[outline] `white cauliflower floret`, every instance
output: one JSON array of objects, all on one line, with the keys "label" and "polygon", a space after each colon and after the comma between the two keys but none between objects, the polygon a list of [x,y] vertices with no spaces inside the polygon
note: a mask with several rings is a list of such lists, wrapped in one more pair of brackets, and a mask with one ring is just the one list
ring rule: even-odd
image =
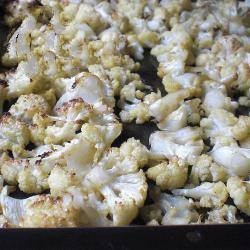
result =
[{"label": "white cauliflower floret", "polygon": [[6,73],[5,80],[6,81],[8,85],[7,90],[7,97],[10,98],[15,98],[21,96],[19,95],[24,95],[32,93],[36,88],[41,88],[40,82],[39,69],[38,62],[34,56],[30,56],[27,61],[23,61],[19,63],[17,68],[14,72],[10,71]]},{"label": "white cauliflower floret", "polygon": [[208,212],[208,217],[205,221],[205,223],[226,223],[241,223],[242,221],[241,219],[237,219],[236,215],[237,211],[236,207],[232,205],[224,205],[220,208],[216,208]]},{"label": "white cauliflower floret", "polygon": [[173,75],[173,76],[167,74],[163,77],[162,82],[164,86],[166,91],[169,93],[178,91],[180,89],[187,89],[190,91],[190,95],[193,96],[200,96],[201,92],[201,81],[200,77],[196,74],[192,73],[185,73],[177,76]]},{"label": "white cauliflower floret", "polygon": [[50,107],[48,103],[44,97],[40,95],[36,94],[30,94],[28,95],[22,95],[20,96],[15,104],[10,107],[9,113],[13,116],[25,122],[30,122],[35,114],[39,112],[44,114],[48,114],[50,111]]},{"label": "white cauliflower floret", "polygon": [[157,165],[149,168],[146,173],[147,177],[152,180],[156,182],[156,186],[157,185],[162,189],[160,190],[165,190],[169,189],[169,190],[182,187],[185,185],[187,179],[188,169],[188,165],[181,160],[175,159],[173,159],[168,162],[164,162]]},{"label": "white cauliflower floret", "polygon": [[135,94],[138,98],[142,98],[143,96],[143,100],[138,99],[134,98],[134,103],[130,104],[129,104],[121,99],[118,104],[122,110],[119,115],[120,115],[121,120],[124,122],[132,122],[135,118],[135,120],[137,124],[141,124],[147,121],[149,121],[150,117],[151,117],[149,109],[150,105],[155,102],[161,98],[160,92],[156,93],[152,92],[150,94],[146,95],[140,91],[136,91]]},{"label": "white cauliflower floret", "polygon": [[236,143],[231,145],[222,145],[218,142],[219,143],[216,143],[213,149],[210,153],[210,154],[215,162],[220,165],[224,167],[229,175],[232,176],[237,175],[243,177],[247,177],[250,173],[250,149],[244,148],[239,147]]},{"label": "white cauliflower floret", "polygon": [[[139,208],[143,205],[146,198],[147,190],[147,185],[145,176],[143,171],[139,171],[139,168],[144,166],[148,161],[149,151],[140,142],[130,138],[127,142],[123,143],[120,148],[112,148],[104,154],[102,158],[98,162],[93,164],[91,169],[83,169],[75,175],[74,169],[64,168],[58,167],[52,170],[49,181],[51,193],[56,196],[61,196],[73,186],[77,186],[82,185],[82,188],[88,192],[89,198],[95,196],[98,201],[99,206],[103,208],[99,212],[103,218],[110,217],[112,225],[127,225],[136,217]],[[73,156],[72,160],[76,158]],[[97,197],[103,197],[100,199]]]},{"label": "white cauliflower floret", "polygon": [[210,138],[210,140],[213,145],[216,140],[216,137],[224,136],[229,137],[231,137],[237,140],[243,140],[249,136],[250,132],[250,118],[247,116],[241,116],[238,118],[236,117],[231,113],[225,110],[221,109],[213,109],[208,117],[209,118],[204,118],[202,119],[200,124],[204,131],[205,138]]},{"label": "white cauliflower floret", "polygon": [[157,189],[150,192],[156,194],[151,194],[154,204],[145,206],[141,210],[141,215],[142,219],[146,222],[150,222],[153,220],[159,221],[161,225],[168,225],[196,223],[198,221],[199,215],[194,208],[194,202],[190,199],[186,199],[185,197],[170,195],[165,193],[160,193]]},{"label": "white cauliflower floret", "polygon": [[137,216],[140,207],[142,207],[146,198],[147,192],[147,185],[145,176],[141,170],[137,173],[128,174],[117,177],[114,181],[107,185],[100,187],[100,193],[104,196],[105,200],[104,201],[109,209],[113,221],[113,225],[127,225]]},{"label": "white cauliflower floret", "polygon": [[152,103],[149,107],[150,115],[156,118],[156,120],[160,122],[165,119],[168,115],[179,107],[184,99],[189,97],[189,91],[187,90],[180,90],[176,92],[168,94],[160,99]]},{"label": "white cauliflower floret", "polygon": [[119,114],[122,121],[125,122],[129,123],[135,120],[136,124],[142,124],[148,121],[149,121],[150,117],[148,107],[145,103],[141,102],[137,103],[139,104],[126,105],[126,103],[123,107],[124,110],[121,111],[120,114]]},{"label": "white cauliflower floret", "polygon": [[66,143],[64,147],[60,146],[54,147],[48,151],[41,155],[32,158],[20,159],[3,159],[1,166],[1,172],[5,180],[10,184],[18,184],[20,189],[24,192],[29,193],[39,193],[49,188],[48,182],[48,178],[52,169],[58,165],[68,166],[66,167],[70,170],[71,168],[75,173],[79,173],[79,179],[80,177],[80,173],[86,172],[90,167],[99,153],[98,150],[93,143],[90,142],[83,138],[79,139],[73,139],[70,143]]},{"label": "white cauliflower floret", "polygon": [[185,65],[191,62],[193,57],[191,49],[193,44],[192,39],[188,33],[184,30],[182,26],[176,25],[171,31],[167,31],[162,34],[161,44],[156,46],[151,50],[151,54],[157,57],[159,63],[158,74],[161,78],[162,77],[167,74],[176,76],[181,75],[185,73]]},{"label": "white cauliflower floret", "polygon": [[250,185],[249,181],[244,181],[238,177],[230,177],[227,183],[227,188],[230,196],[233,200],[237,208],[249,216],[250,214]]},{"label": "white cauliflower floret", "polygon": [[232,112],[238,107],[238,103],[234,101],[231,101],[231,98],[227,96],[227,92],[225,86],[215,82],[207,81],[203,83],[204,88],[204,94],[203,101],[202,105],[207,115],[215,109],[223,109]]},{"label": "white cauliflower floret", "polygon": [[78,99],[73,99],[67,102],[65,102],[59,107],[54,110],[56,116],[52,117],[53,120],[58,121],[73,122],[82,124],[81,123],[87,120],[90,115],[91,112],[93,112],[93,106],[88,104],[89,103],[84,102],[82,98],[76,98]]},{"label": "white cauliflower floret", "polygon": [[162,131],[158,131],[152,134],[151,135],[149,140],[151,147],[151,151],[158,154],[163,155],[167,158],[170,159],[176,156],[181,159],[190,164],[192,164],[195,160],[201,153],[204,147],[204,144],[201,138],[202,134],[200,128],[196,127],[192,128],[193,127],[186,127],[174,132]]},{"label": "white cauliflower floret", "polygon": [[1,117],[0,122],[0,140],[1,144],[0,146],[1,150],[9,150],[7,149],[13,150],[15,145],[20,147],[20,149],[23,148],[29,143],[30,139],[30,132],[26,124],[16,119],[8,113],[6,113]]},{"label": "white cauliflower floret", "polygon": [[36,4],[36,0],[14,0],[16,1],[6,2],[6,4],[4,6],[5,10],[9,14],[4,16],[4,20],[8,26],[12,26],[12,27],[17,24],[24,20],[27,15],[28,11],[28,9],[27,8],[35,4]]},{"label": "white cauliflower floret", "polygon": [[250,117],[248,116],[240,116],[238,119],[237,123],[232,127],[232,132],[235,139],[241,142],[250,136]]},{"label": "white cauliflower floret", "polygon": [[81,98],[85,102],[89,104],[94,104],[99,102],[103,102],[110,105],[112,107],[114,104],[114,98],[111,87],[109,86],[105,86],[105,84],[97,77],[91,74],[87,73],[81,73],[76,76],[72,78],[68,79],[62,79],[59,81],[63,81],[67,82],[66,92],[62,95],[56,104],[54,108],[54,110],[61,107],[64,103],[74,99]]},{"label": "white cauliflower floret", "polygon": [[67,202],[62,198],[55,198],[50,195],[39,195],[33,196],[29,198],[21,200],[12,198],[8,196],[8,188],[7,185],[1,193],[0,202],[3,210],[3,214],[7,220],[10,227],[24,227],[28,228],[33,227],[42,227],[46,228],[51,227],[71,227],[82,226],[87,223],[84,212],[79,209],[75,208],[72,202]]},{"label": "white cauliflower floret", "polygon": [[201,184],[201,185],[194,188],[188,188],[171,190],[174,195],[181,195],[199,200],[201,206],[204,207],[219,207],[223,205],[226,201],[228,197],[228,194],[227,189],[224,183],[220,182],[213,183],[205,182]]},{"label": "white cauliflower floret", "polygon": [[164,120],[157,124],[157,125],[160,130],[164,130],[169,131],[171,132],[176,131],[188,125],[189,124],[193,125],[197,125],[199,124],[202,113],[200,106],[201,101],[197,98],[191,100],[183,102],[181,105],[178,109],[169,114]]},{"label": "white cauliflower floret", "polygon": [[135,58],[138,60],[142,60],[144,57],[144,50],[137,37],[135,34],[129,34],[127,35],[128,45],[129,53]]},{"label": "white cauliflower floret", "polygon": [[204,154],[197,158],[193,166],[192,167],[191,173],[189,178],[191,183],[196,185],[200,183],[200,182],[209,181],[209,182],[226,181],[228,177],[228,174],[226,169],[220,165],[216,164],[211,156]]},{"label": "white cauliflower floret", "polygon": [[209,118],[203,118],[200,123],[200,125],[203,129],[205,138],[210,138],[212,144],[214,144],[216,140],[216,137],[224,136],[229,137],[233,137],[232,131],[231,129],[237,122],[237,118],[231,113],[225,110],[221,109],[213,109],[208,117]]},{"label": "white cauliflower floret", "polygon": [[240,37],[236,35],[230,35],[228,36],[220,36],[217,40],[212,47],[211,51],[204,56],[206,59],[199,66],[204,66],[204,73],[208,75],[209,78],[215,81],[220,82],[226,85],[229,90],[237,89],[243,92],[248,90],[250,85],[249,76],[250,72],[249,59],[249,53],[244,43]]},{"label": "white cauliflower floret", "polygon": [[3,64],[7,65],[8,66],[13,66],[25,59],[29,55],[30,51],[31,35],[30,37],[31,32],[37,28],[37,23],[35,19],[32,15],[28,15],[23,21],[21,25],[15,32],[10,39],[8,43],[7,53],[4,55],[2,60]]}]

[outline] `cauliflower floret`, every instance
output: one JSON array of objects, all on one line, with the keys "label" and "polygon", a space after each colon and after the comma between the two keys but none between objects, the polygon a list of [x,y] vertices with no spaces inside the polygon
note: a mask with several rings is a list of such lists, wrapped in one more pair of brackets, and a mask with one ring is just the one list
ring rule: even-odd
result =
[{"label": "cauliflower floret", "polygon": [[77,11],[77,12],[74,17],[74,22],[75,24],[86,23],[97,33],[98,33],[104,29],[107,25],[107,23],[103,20],[99,14],[95,9],[95,8],[88,4],[82,3],[78,6]]},{"label": "cauliflower floret", "polygon": [[141,103],[130,105],[126,105],[126,103],[123,107],[124,110],[121,111],[120,114],[119,114],[122,121],[128,123],[133,122],[131,121],[135,120],[136,124],[142,124],[150,120],[150,117],[148,108],[146,104],[142,102],[139,102]]},{"label": "cauliflower floret", "polygon": [[214,144],[216,140],[216,137],[224,136],[229,137],[233,137],[232,128],[237,122],[237,118],[231,113],[225,110],[221,109],[213,109],[208,117],[209,118],[203,118],[200,123],[200,125],[203,129],[205,138],[210,138],[212,144]]},{"label": "cauliflower floret", "polygon": [[156,120],[160,122],[161,121],[166,118],[169,114],[178,108],[181,104],[181,103],[184,99],[189,97],[189,91],[187,90],[180,90],[174,93],[171,93],[156,101],[149,106],[150,115],[156,118]]},{"label": "cauliflower floret", "polygon": [[132,122],[135,118],[135,120],[137,124],[141,124],[147,121],[149,121],[150,117],[151,117],[149,109],[150,105],[155,102],[161,98],[161,96],[160,92],[156,93],[152,92],[148,95],[144,95],[141,91],[139,92],[136,91],[135,94],[139,98],[143,97],[143,100],[141,100],[134,98],[134,103],[130,104],[121,99],[118,104],[122,110],[119,115],[120,115],[121,120],[124,122]]},{"label": "cauliflower floret", "polygon": [[[91,169],[83,169],[76,175],[74,175],[74,169],[63,168],[59,167],[53,169],[49,178],[50,189],[52,194],[61,196],[72,188],[72,186],[82,185],[82,188],[87,192],[90,199],[95,197],[97,199],[98,203],[102,208],[99,212],[103,218],[111,217],[112,225],[127,225],[136,217],[139,208],[143,205],[146,198],[147,190],[147,185],[145,176],[143,171],[139,171],[139,168],[144,166],[148,161],[148,150],[140,142],[133,139],[130,139],[119,148],[113,148],[106,152],[98,162],[93,164]],[[101,199],[97,197],[102,197]]]},{"label": "cauliflower floret", "polygon": [[137,37],[135,34],[129,34],[127,35],[128,45],[129,53],[135,58],[138,60],[142,60],[144,57],[144,50]]},{"label": "cauliflower floret", "polygon": [[201,138],[202,134],[200,128],[196,127],[192,128],[193,127],[186,127],[174,132],[162,131],[158,131],[152,134],[151,135],[149,140],[151,147],[151,151],[158,154],[163,155],[169,159],[170,159],[176,156],[181,159],[190,164],[192,164],[195,160],[201,153],[204,147],[204,144]]},{"label": "cauliflower floret", "polygon": [[37,23],[35,19],[32,15],[28,15],[23,21],[21,25],[15,32],[10,39],[8,43],[7,53],[3,56],[2,61],[4,65],[9,66],[14,66],[23,60],[26,59],[27,55],[29,55],[30,51],[31,35],[30,37],[31,32],[37,28]]},{"label": "cauliflower floret", "polygon": [[164,120],[157,124],[157,125],[160,130],[164,130],[172,132],[180,129],[183,128],[189,124],[193,125],[197,125],[199,124],[202,113],[200,106],[201,101],[197,98],[191,100],[183,102],[181,105],[178,109],[169,114]]},{"label": "cauliflower floret", "polygon": [[213,109],[208,117],[209,118],[204,118],[202,119],[200,124],[204,131],[205,138],[210,138],[211,143],[214,144],[216,140],[216,137],[224,136],[229,137],[231,137],[237,140],[243,140],[249,136],[250,134],[250,118],[247,116],[241,116],[238,118],[236,117],[231,113],[225,110],[221,109]]},{"label": "cauliflower floret", "polygon": [[146,223],[155,220],[161,224],[161,225],[182,224],[196,223],[198,221],[199,215],[194,208],[194,203],[191,199],[187,199],[184,197],[179,196],[175,196],[164,193],[160,193],[160,191],[156,189],[151,191],[151,195],[154,203],[151,205],[144,206],[141,210],[141,217]]},{"label": "cauliflower floret", "polygon": [[219,165],[214,162],[212,157],[208,155],[204,154],[200,155],[202,156],[199,156],[192,167],[191,173],[189,178],[191,183],[197,185],[201,182],[208,181],[218,182],[219,181],[223,181],[223,182],[227,180],[228,176],[227,170],[223,167]]},{"label": "cauliflower floret", "polygon": [[158,76],[162,77],[167,74],[175,76],[181,75],[185,73],[185,68],[186,64],[192,62],[193,55],[191,50],[193,42],[189,34],[184,30],[182,26],[176,25],[171,31],[167,31],[162,34],[161,44],[156,46],[151,50],[151,54],[157,57],[158,62],[159,60]]},{"label": "cauliflower floret", "polygon": [[227,185],[227,189],[231,198],[232,198],[237,208],[249,216],[250,214],[250,185],[249,181],[244,181],[238,177],[232,177],[228,179]]},{"label": "cauliflower floret", "polygon": [[121,225],[128,225],[137,215],[139,211],[139,208],[143,206],[146,198],[147,192],[147,185],[145,176],[142,170],[137,173],[128,174],[117,177],[114,181],[107,185],[100,187],[100,192],[105,198],[104,202],[110,211],[110,215],[112,216],[113,224],[114,226]]},{"label": "cauliflower floret", "polygon": [[3,210],[3,214],[7,220],[10,227],[42,227],[46,228],[51,227],[71,227],[82,226],[86,224],[87,222],[83,212],[79,209],[75,208],[72,202],[68,202],[61,198],[54,198],[50,195],[39,195],[33,196],[29,198],[21,200],[9,197],[6,189],[9,187],[5,187],[1,194],[0,202]]},{"label": "cauliflower floret", "polygon": [[84,138],[79,139],[73,139],[70,143],[66,143],[64,147],[60,146],[55,146],[51,149],[43,154],[32,158],[20,159],[3,159],[1,166],[1,172],[5,180],[10,184],[18,184],[20,189],[24,192],[29,193],[39,193],[49,188],[48,182],[48,178],[53,168],[57,165],[61,165],[65,166],[69,169],[79,174],[80,179],[81,174],[87,171],[93,163],[95,159],[100,153],[93,143],[90,142]]},{"label": "cauliflower floret", "polygon": [[234,101],[231,101],[231,97],[227,97],[227,92],[225,86],[215,82],[207,81],[203,83],[204,88],[204,94],[203,101],[202,105],[205,111],[208,115],[215,109],[224,109],[231,112],[235,111],[236,108],[238,108],[238,103]]},{"label": "cauliflower floret", "polygon": [[204,66],[204,71],[208,76],[212,80],[225,84],[229,90],[237,89],[243,92],[248,90],[250,85],[249,76],[250,72],[249,59],[249,53],[243,41],[239,36],[235,35],[230,35],[228,36],[220,36],[217,40],[212,47],[211,52],[207,53],[205,61],[199,66]]},{"label": "cauliflower floret", "polygon": [[242,177],[247,177],[250,173],[250,149],[244,148],[239,147],[235,142],[235,144],[227,145],[222,145],[220,142],[216,143],[213,149],[210,153],[210,154],[215,162],[219,165],[223,166],[226,170],[229,175],[232,176],[236,175]]},{"label": "cauliflower floret", "polygon": [[14,72],[12,71],[7,72],[5,77],[5,81],[6,81],[8,85],[7,90],[7,98],[15,98],[21,96],[19,95],[24,95],[32,93],[35,89],[40,89],[43,85],[40,84],[40,79],[38,62],[34,56],[30,56],[27,61],[23,61],[19,63],[17,68]]},{"label": "cauliflower floret", "polygon": [[220,208],[216,208],[208,212],[208,217],[205,221],[205,223],[226,223],[241,223],[242,221],[241,219],[237,219],[236,216],[237,210],[235,206],[231,205],[224,205]]},{"label": "cauliflower floret", "polygon": [[12,147],[16,145],[21,147],[19,149],[23,148],[29,143],[30,139],[30,132],[27,126],[22,122],[16,119],[8,113],[6,113],[1,117],[0,122],[0,132],[1,150],[4,150],[13,149]]},{"label": "cauliflower floret", "polygon": [[164,86],[166,91],[169,93],[178,91],[180,89],[187,89],[190,91],[190,95],[193,96],[200,96],[201,92],[201,81],[200,77],[196,74],[192,73],[185,73],[177,76],[173,75],[173,76],[167,74],[163,77],[162,82]]},{"label": "cauliflower floret", "polygon": [[165,162],[164,162],[160,164],[149,168],[146,173],[148,178],[156,182],[156,186],[157,185],[162,189],[160,190],[165,190],[169,189],[169,190],[182,187],[185,185],[187,179],[188,169],[188,165],[181,160],[176,159],[172,159],[169,163]]},{"label": "cauliflower floret", "polygon": [[235,139],[241,142],[243,140],[249,137],[250,135],[250,117],[248,116],[240,116],[237,122],[232,128],[232,132],[234,136]]},{"label": "cauliflower floret", "polygon": [[220,182],[213,183],[205,182],[201,184],[201,185],[194,188],[188,188],[171,190],[174,195],[181,195],[199,200],[201,206],[204,207],[219,207],[223,205],[226,201],[228,197],[228,194],[227,189],[224,183]]},{"label": "cauliflower floret", "polygon": [[73,99],[67,102],[65,102],[59,107],[55,109],[55,115],[59,117],[53,117],[52,119],[60,121],[65,121],[69,122],[82,123],[82,122],[87,120],[90,114],[90,112],[93,112],[93,106],[88,104],[89,103],[84,102],[82,98],[76,98],[78,99]]},{"label": "cauliflower floret", "polygon": [[35,114],[39,112],[45,114],[50,112],[50,107],[48,103],[45,98],[44,98],[40,95],[34,94],[31,94],[27,95],[22,95],[18,98],[17,102],[13,105],[11,107],[9,111],[12,116],[16,117],[16,118],[25,122],[30,122]]},{"label": "cauliflower floret", "polygon": [[4,19],[7,25],[12,27],[17,24],[24,20],[27,15],[28,11],[28,9],[27,8],[35,4],[36,4],[36,0],[14,0],[16,1],[6,2],[5,6],[4,4],[5,11],[9,14],[4,16]]},{"label": "cauliflower floret", "polygon": [[62,95],[56,104],[54,108],[54,110],[61,107],[64,103],[74,99],[81,98],[85,102],[89,104],[94,104],[98,102],[103,102],[113,107],[114,103],[114,96],[112,92],[112,90],[110,86],[105,86],[105,84],[97,77],[91,74],[87,73],[81,73],[76,76],[71,78],[72,79],[62,79],[59,81],[64,81],[68,84],[66,88],[66,92]]}]

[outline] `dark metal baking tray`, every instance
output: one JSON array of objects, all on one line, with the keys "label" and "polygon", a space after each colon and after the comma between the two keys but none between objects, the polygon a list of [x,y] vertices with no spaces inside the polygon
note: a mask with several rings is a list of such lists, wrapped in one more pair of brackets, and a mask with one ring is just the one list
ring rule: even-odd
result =
[{"label": "dark metal baking tray", "polygon": [[[183,249],[250,249],[250,223],[243,224],[217,225],[191,225],[169,226],[161,226],[157,227],[149,226],[139,226],[104,228],[87,228],[29,229],[0,229],[0,250],[25,249],[82,249],[90,250],[95,249],[112,250],[119,249],[123,250],[136,249],[150,250]],[[141,125],[131,124],[124,124],[124,130],[120,137],[114,142],[114,146],[118,146],[128,138],[133,137],[141,140],[141,142],[148,146],[148,139],[150,134],[157,129],[153,122]],[[141,62],[142,68],[139,72],[146,84],[150,85],[154,90],[159,89],[164,92],[159,78],[157,77],[155,68],[157,67],[156,61],[147,53],[144,60]],[[7,31],[5,27],[0,22],[0,54],[3,47],[2,45],[6,37]],[[0,6],[3,1],[0,0]],[[117,114],[120,111],[116,110]]]}]

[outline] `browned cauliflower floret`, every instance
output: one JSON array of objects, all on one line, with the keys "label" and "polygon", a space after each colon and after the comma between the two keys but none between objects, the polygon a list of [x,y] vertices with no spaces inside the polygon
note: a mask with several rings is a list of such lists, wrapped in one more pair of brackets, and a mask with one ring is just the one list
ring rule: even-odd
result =
[{"label": "browned cauliflower floret", "polygon": [[199,156],[196,161],[192,167],[191,173],[190,176],[190,181],[191,183],[196,185],[200,183],[200,182],[209,181],[217,182],[218,181],[226,181],[228,177],[228,175],[227,170],[223,167],[219,165],[214,162],[212,157],[208,155],[204,154],[200,156]]},{"label": "browned cauliflower floret", "polygon": [[84,215],[84,212],[79,209],[80,208],[75,208],[72,201],[61,198],[55,198],[50,195],[41,195],[33,196],[29,198],[21,200],[15,199],[10,197],[6,195],[6,190],[3,190],[1,195],[0,202],[3,210],[3,214],[11,227],[27,227],[25,228],[34,227],[42,227],[46,228],[53,227],[74,227],[81,226],[85,225],[87,221]]},{"label": "browned cauliflower floret", "polygon": [[7,113],[3,115],[2,116],[0,120],[0,139],[1,143],[0,146],[1,150],[8,150],[8,149],[12,150],[14,146],[19,146],[21,151],[29,142],[30,140],[30,132],[26,124],[14,118],[10,113]]},{"label": "browned cauliflower floret", "polygon": [[48,103],[45,99],[45,98],[40,95],[36,94],[31,94],[27,95],[22,95],[18,98],[17,102],[13,105],[11,107],[9,111],[11,115],[23,121],[28,122],[32,121],[33,118],[36,113],[39,113],[46,114],[50,113],[50,107]]},{"label": "browned cauliflower floret", "polygon": [[193,188],[189,188],[179,189],[172,190],[172,193],[176,195],[181,195],[199,200],[201,206],[204,207],[221,207],[226,201],[228,197],[228,194],[227,189],[224,183],[220,182],[213,183],[205,182],[198,186]]},{"label": "browned cauliflower floret", "polygon": [[151,167],[147,170],[147,177],[150,179],[155,181],[156,185],[160,186],[161,190],[169,190],[182,187],[185,185],[187,179],[188,171],[188,166],[184,161],[173,158],[169,163],[165,162],[162,163],[158,165]]},{"label": "browned cauliflower floret", "polygon": [[227,184],[227,188],[230,196],[233,200],[236,207],[246,214],[249,215],[250,215],[250,185],[249,181],[244,181],[238,177],[232,177],[228,180]]}]

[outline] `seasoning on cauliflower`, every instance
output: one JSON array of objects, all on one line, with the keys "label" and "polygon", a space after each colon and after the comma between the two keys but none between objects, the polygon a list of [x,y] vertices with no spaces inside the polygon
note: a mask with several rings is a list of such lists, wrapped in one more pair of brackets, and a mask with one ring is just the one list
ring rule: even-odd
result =
[{"label": "seasoning on cauliflower", "polygon": [[149,168],[146,173],[147,177],[152,180],[156,182],[156,185],[160,187],[162,191],[163,190],[169,190],[182,187],[185,185],[187,178],[188,170],[188,166],[181,160],[176,158],[169,161],[169,163],[165,162]]},{"label": "seasoning on cauliflower", "polygon": [[39,112],[43,114],[47,114],[50,113],[50,107],[48,103],[45,98],[44,99],[41,95],[35,94],[31,94],[27,95],[22,95],[20,96],[15,104],[10,107],[9,113],[14,117],[25,122],[30,122],[35,114]]},{"label": "seasoning on cauliflower", "polygon": [[171,192],[175,195],[181,195],[199,200],[200,205],[203,207],[221,207],[226,201],[228,197],[228,193],[225,184],[219,181],[219,182],[214,183],[204,182],[199,186],[193,188],[175,189]]},{"label": "seasoning on cauliflower", "polygon": [[228,179],[227,184],[227,189],[231,198],[233,199],[234,203],[238,209],[245,213],[245,214],[250,215],[250,185],[249,181],[244,181],[238,177],[235,176]]},{"label": "seasoning on cauliflower", "polygon": [[7,183],[14,185],[18,184],[20,189],[24,192],[29,193],[40,193],[45,190],[49,188],[48,182],[48,178],[52,169],[58,165],[63,165],[69,168],[79,172],[84,171],[85,168],[89,168],[92,164],[98,151],[94,144],[90,142],[83,138],[79,139],[73,139],[70,143],[66,143],[64,147],[60,146],[54,146],[46,152],[39,156],[39,155],[31,158],[21,159],[13,159],[9,158],[2,160],[1,168],[1,172],[3,176]]}]

